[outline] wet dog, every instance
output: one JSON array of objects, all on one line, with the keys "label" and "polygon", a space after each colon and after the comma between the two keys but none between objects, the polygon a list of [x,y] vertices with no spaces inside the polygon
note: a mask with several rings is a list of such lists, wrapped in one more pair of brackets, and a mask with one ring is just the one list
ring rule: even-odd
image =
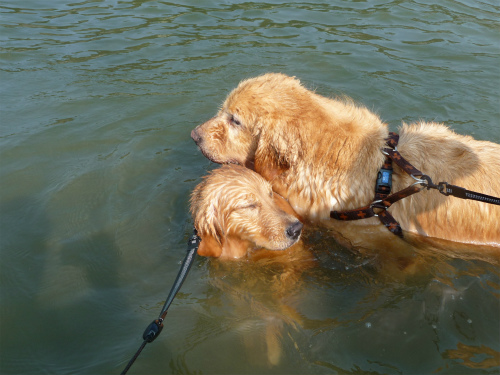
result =
[{"label": "wet dog", "polygon": [[271,184],[255,172],[237,165],[226,165],[211,172],[194,190],[191,196],[191,211],[198,234],[202,239],[198,251],[199,255],[226,258],[240,258],[246,255],[249,250],[260,248],[272,250],[283,250],[293,245],[299,240],[303,225],[287,202],[277,194],[273,193]]},{"label": "wet dog", "polygon": [[[229,94],[217,116],[192,130],[191,136],[207,158],[218,163],[235,163],[252,168],[272,184],[273,189],[284,197],[298,214],[309,222],[326,225],[337,231],[347,245],[366,245],[372,242],[376,248],[383,248],[397,239],[375,218],[345,222],[330,219],[330,210],[343,211],[365,206],[373,202],[375,181],[384,161],[383,149],[388,135],[388,127],[377,115],[347,99],[339,100],[323,97],[305,88],[297,79],[281,74],[267,74],[243,81]],[[422,122],[401,127],[398,149],[402,156],[435,181],[442,181],[493,196],[500,196],[500,145],[457,134],[441,124]],[[389,210],[405,231],[421,236],[465,243],[500,247],[500,207],[480,202],[447,197],[434,190],[425,190],[391,206]],[[408,174],[395,165],[393,177],[393,191],[401,190],[415,182]]]},{"label": "wet dog", "polygon": [[[237,305],[241,305],[242,294],[246,296],[242,307],[247,315],[250,311],[261,319],[253,334],[262,335],[259,346],[265,341],[266,354],[269,364],[274,365],[279,363],[282,352],[282,331],[284,324],[295,326],[301,324],[302,317],[287,303],[287,298],[295,292],[300,284],[300,278],[305,269],[314,267],[316,263],[314,256],[299,242],[303,225],[294,211],[284,199],[272,191],[271,184],[254,171],[238,165],[225,165],[212,171],[194,190],[191,196],[191,211],[198,234],[201,238],[198,254],[209,257],[217,257],[220,261],[212,262],[210,268],[210,283]],[[249,348],[249,354],[256,350],[250,336],[245,335],[245,343]],[[239,258],[245,259],[237,266],[230,260]],[[257,297],[269,296],[261,302]]]}]

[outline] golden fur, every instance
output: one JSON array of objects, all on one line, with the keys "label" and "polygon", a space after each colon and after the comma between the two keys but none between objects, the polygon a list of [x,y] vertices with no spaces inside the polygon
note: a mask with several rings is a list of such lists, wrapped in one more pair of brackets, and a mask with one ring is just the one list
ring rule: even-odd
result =
[{"label": "golden fur", "polygon": [[199,255],[227,258],[240,258],[247,254],[248,250],[256,248],[265,248],[271,250],[283,250],[291,246],[299,240],[302,226],[295,213],[288,203],[278,195],[273,193],[270,183],[253,171],[237,165],[226,165],[212,171],[194,190],[191,197],[191,209],[195,227],[202,240],[198,251]]},{"label": "golden fur", "polygon": [[[192,131],[191,135],[205,156],[216,163],[237,163],[253,169],[271,182],[274,190],[283,196],[300,216],[309,221],[329,225],[351,244],[360,244],[361,232],[368,234],[365,239],[376,242],[376,237],[382,238],[377,247],[396,239],[380,223],[377,218],[347,222],[340,222],[329,218],[330,210],[347,210],[364,206],[373,201],[376,176],[384,161],[382,152],[389,129],[377,115],[347,99],[340,100],[323,97],[305,88],[297,79],[281,74],[267,74],[243,81],[229,95],[216,116]],[[441,124],[421,122],[401,127],[398,149],[407,160],[436,182],[443,181],[489,195],[500,197],[500,145],[457,134]],[[394,204],[389,210],[405,231],[424,236],[460,242],[500,247],[500,206],[445,196],[434,190],[426,190]],[[393,180],[393,192],[401,190],[415,181],[395,165]]]},{"label": "golden fur", "polygon": [[[250,296],[250,307],[245,299],[245,310],[252,309],[264,320],[267,359],[271,365],[277,365],[280,361],[282,352],[281,341],[283,323],[301,324],[301,316],[287,302],[287,298],[300,286],[300,278],[304,270],[315,266],[315,258],[299,241],[302,225],[293,209],[282,197],[272,191],[271,184],[254,171],[238,165],[225,165],[212,171],[194,190],[191,197],[191,211],[197,231],[202,240],[198,251],[199,255],[230,259],[246,257],[248,267],[262,272],[248,273],[236,279],[243,280],[245,290],[259,282],[264,282],[275,303],[276,313]],[[213,274],[212,283],[226,294],[233,297],[237,300],[242,291],[238,291],[237,286],[222,280],[229,274],[234,276],[235,270],[242,270],[229,262],[215,262],[210,270]],[[270,269],[275,271],[270,279]]]}]

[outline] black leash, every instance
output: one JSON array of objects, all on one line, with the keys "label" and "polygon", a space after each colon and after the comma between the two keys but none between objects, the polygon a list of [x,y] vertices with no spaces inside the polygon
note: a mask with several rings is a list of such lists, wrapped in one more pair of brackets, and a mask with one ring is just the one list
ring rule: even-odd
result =
[{"label": "black leash", "polygon": [[440,182],[436,185],[431,186],[432,180],[427,188],[434,188],[438,190],[442,194],[446,196],[452,195],[452,196],[464,199],[468,199],[475,200],[491,204],[500,205],[500,198],[495,197],[480,193],[468,190],[464,188],[457,186],[449,184],[446,182]]},{"label": "black leash", "polygon": [[158,318],[151,323],[146,329],[143,334],[143,342],[138,350],[122,372],[121,375],[126,374],[139,355],[147,344],[155,340],[161,332],[163,328],[163,322],[167,314],[169,308],[178,291],[179,291],[189,271],[193,262],[201,240],[195,228],[194,232],[188,241],[188,248],[186,256],[184,259],[176,279],[164,304]]}]

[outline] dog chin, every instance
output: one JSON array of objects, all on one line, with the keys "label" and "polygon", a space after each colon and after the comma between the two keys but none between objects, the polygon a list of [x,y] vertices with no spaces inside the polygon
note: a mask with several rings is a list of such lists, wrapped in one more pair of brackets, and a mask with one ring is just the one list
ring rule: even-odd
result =
[{"label": "dog chin", "polygon": [[255,165],[254,161],[246,161],[242,163],[242,162],[232,159],[220,164],[233,164],[242,166],[255,171]]},{"label": "dog chin", "polygon": [[219,160],[215,158],[210,154],[202,148],[200,147],[198,147],[202,153],[206,158],[212,162],[219,164],[226,164],[226,162]]},{"label": "dog chin", "polygon": [[287,249],[295,244],[299,241],[300,237],[299,235],[299,238],[288,243],[282,244],[279,245],[281,246],[276,246],[272,248],[268,248],[268,250],[277,251],[283,251]]},{"label": "dog chin", "polygon": [[244,164],[234,159],[223,160],[221,159],[215,158],[214,156],[204,149],[202,147],[198,146],[198,147],[204,156],[209,160],[214,163],[221,164],[234,164],[242,166],[246,166]]}]

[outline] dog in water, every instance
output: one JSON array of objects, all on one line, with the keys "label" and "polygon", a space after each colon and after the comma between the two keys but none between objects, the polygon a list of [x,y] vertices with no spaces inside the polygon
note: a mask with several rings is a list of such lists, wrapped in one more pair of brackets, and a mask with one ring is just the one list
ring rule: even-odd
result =
[{"label": "dog in water", "polygon": [[[355,246],[374,242],[379,248],[398,240],[375,218],[345,222],[330,219],[330,211],[343,211],[365,206],[373,202],[375,181],[386,156],[381,152],[388,136],[388,127],[377,115],[347,99],[340,100],[323,97],[305,88],[298,79],[281,74],[267,74],[242,81],[229,95],[216,116],[193,130],[191,136],[206,157],[215,163],[235,163],[252,168],[272,184],[273,190],[285,198],[300,216],[310,222],[326,225],[335,230],[346,243]],[[420,122],[401,126],[398,150],[403,157],[435,181],[446,181],[451,184],[492,196],[500,196],[500,145],[455,133],[442,124]],[[388,210],[400,224],[405,233],[464,243],[500,247],[500,207],[480,202],[444,196],[435,190],[424,190],[419,193],[393,204]],[[394,166],[392,186],[394,193],[416,182],[398,166]]]},{"label": "dog in water", "polygon": [[198,251],[199,255],[226,258],[240,258],[246,255],[249,250],[257,248],[265,248],[271,250],[283,250],[293,245],[299,240],[303,225],[287,202],[277,194],[273,193],[271,184],[256,173],[244,167],[236,165],[226,165],[211,172],[194,190],[191,196],[191,211],[198,234],[202,240]]},{"label": "dog in water", "polygon": [[[284,199],[272,191],[271,184],[255,172],[242,166],[230,164],[214,170],[193,190],[191,197],[191,211],[196,229],[201,239],[198,254],[209,257],[216,257],[219,261],[211,263],[210,272],[211,276],[210,283],[238,304],[244,294],[244,309],[248,312],[249,308],[263,322],[254,334],[263,334],[268,362],[272,365],[278,364],[282,355],[281,338],[284,324],[295,326],[302,324],[302,318],[286,300],[298,289],[302,273],[307,269],[316,266],[316,261],[312,253],[306,249],[300,241],[303,225],[294,211]],[[243,258],[244,262],[237,267],[231,260]],[[250,336],[244,339],[249,348],[253,346]],[[263,302],[256,297],[268,294],[269,299]],[[268,306],[268,300],[272,301],[272,306]],[[257,332],[264,327],[264,333]]]}]

